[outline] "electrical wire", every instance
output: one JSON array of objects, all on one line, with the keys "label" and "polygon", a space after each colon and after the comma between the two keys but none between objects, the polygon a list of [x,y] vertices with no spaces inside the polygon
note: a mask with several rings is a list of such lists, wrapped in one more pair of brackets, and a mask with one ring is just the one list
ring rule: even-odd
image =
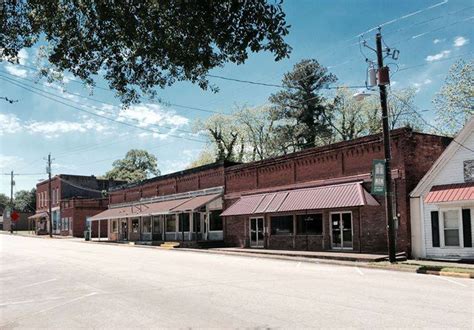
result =
[{"label": "electrical wire", "polygon": [[[113,118],[108,117],[73,105],[43,94],[41,93],[52,94],[34,87],[25,85],[20,83],[19,82],[4,76],[0,74],[0,79],[10,83],[24,89],[28,91],[46,98],[64,105],[77,110],[83,112],[117,123],[145,131],[157,134],[166,134],[169,136],[196,142],[205,143],[205,141],[195,139],[186,137],[157,131],[143,127],[131,124],[124,121],[120,121]],[[81,105],[88,108],[93,108],[90,106]],[[53,95],[58,98],[63,98],[54,94]],[[106,111],[99,109],[97,110],[101,111],[106,112]],[[39,92],[35,91],[34,89],[41,91]],[[190,131],[186,131],[187,133],[191,133]]]}]

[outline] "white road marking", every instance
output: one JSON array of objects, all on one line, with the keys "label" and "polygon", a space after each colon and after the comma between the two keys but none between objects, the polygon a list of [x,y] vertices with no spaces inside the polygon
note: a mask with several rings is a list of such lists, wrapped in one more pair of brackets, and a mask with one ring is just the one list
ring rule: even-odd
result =
[{"label": "white road marking", "polygon": [[453,280],[444,276],[436,276],[437,278],[447,281],[451,283],[456,284],[460,286],[466,287],[468,286],[464,284]]},{"label": "white road marking", "polygon": [[301,262],[298,262],[296,266],[298,268],[301,266]]},{"label": "white road marking", "polygon": [[20,289],[26,288],[42,284],[58,280],[54,278],[52,279],[47,280],[39,282],[38,282],[23,286],[16,288],[17,290]]},{"label": "white road marking", "polygon": [[360,269],[359,267],[355,267],[356,271],[362,276],[365,275]]}]

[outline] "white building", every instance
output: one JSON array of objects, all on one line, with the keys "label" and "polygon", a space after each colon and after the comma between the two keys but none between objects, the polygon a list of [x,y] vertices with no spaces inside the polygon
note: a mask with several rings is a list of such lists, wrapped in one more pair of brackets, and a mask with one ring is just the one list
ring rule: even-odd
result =
[{"label": "white building", "polygon": [[426,174],[410,195],[412,256],[416,258],[463,259],[474,259],[473,239],[474,235],[474,117],[472,117]]}]

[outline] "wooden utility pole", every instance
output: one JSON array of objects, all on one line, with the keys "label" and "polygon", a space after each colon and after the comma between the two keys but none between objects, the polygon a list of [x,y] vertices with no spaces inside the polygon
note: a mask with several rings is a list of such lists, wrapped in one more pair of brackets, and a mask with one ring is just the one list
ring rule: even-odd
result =
[{"label": "wooden utility pole", "polygon": [[11,183],[10,200],[10,232],[13,233],[13,222],[11,217],[11,213],[12,215],[14,209],[13,198],[13,188],[15,184],[14,179],[14,172],[12,169],[11,174]]},{"label": "wooden utility pole", "polygon": [[49,236],[52,237],[52,232],[53,228],[52,223],[52,194],[51,175],[51,153],[49,153],[47,162],[48,162],[47,170],[49,179],[48,184],[48,197],[49,217]]},{"label": "wooden utility pole", "polygon": [[[396,245],[395,238],[396,240],[393,212],[393,206],[391,166],[390,132],[389,124],[387,98],[387,92],[386,85],[389,81],[388,73],[388,69],[383,66],[383,60],[382,37],[380,31],[376,35],[376,47],[378,70],[379,75],[378,84],[380,92],[380,100],[382,111],[383,139],[385,164],[385,183],[386,187],[385,198],[385,209],[387,226],[388,244],[389,260],[392,264],[396,262]],[[384,73],[386,75],[385,79],[381,79]]]}]

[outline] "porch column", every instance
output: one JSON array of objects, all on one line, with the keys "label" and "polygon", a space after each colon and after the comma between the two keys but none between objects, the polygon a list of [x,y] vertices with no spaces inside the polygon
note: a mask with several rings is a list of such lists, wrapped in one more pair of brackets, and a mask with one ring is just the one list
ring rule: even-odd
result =
[{"label": "porch column", "polygon": [[178,237],[179,225],[179,218],[178,214],[173,215],[175,216],[175,239],[176,241]]},{"label": "porch column", "polygon": [[98,225],[98,239],[100,242],[101,234],[101,227],[100,229],[101,225],[101,221],[103,220],[99,220],[97,221]]},{"label": "porch column", "polygon": [[162,228],[162,241],[166,241],[166,223],[165,225],[166,219],[166,215],[162,215],[161,217],[160,215],[160,224]]}]

